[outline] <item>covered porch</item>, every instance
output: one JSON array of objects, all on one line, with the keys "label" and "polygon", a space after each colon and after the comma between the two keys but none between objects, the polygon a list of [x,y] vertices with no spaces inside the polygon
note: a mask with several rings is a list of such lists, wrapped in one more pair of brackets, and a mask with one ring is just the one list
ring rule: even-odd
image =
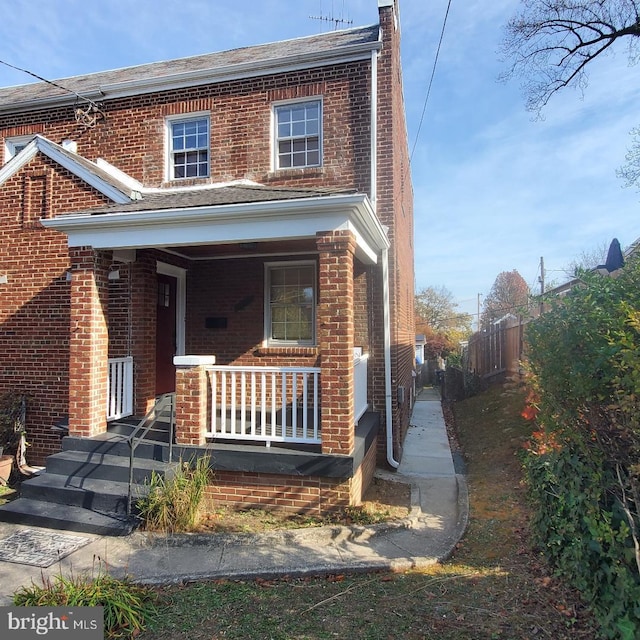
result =
[{"label": "covered porch", "polygon": [[[175,392],[175,441],[178,446],[234,451],[235,486],[247,485],[247,464],[238,464],[238,447],[243,447],[251,469],[272,467],[255,461],[255,449],[283,448],[330,457],[337,469],[335,455],[355,459],[357,427],[368,410],[384,412],[384,388],[371,381],[382,379],[387,344],[370,328],[383,318],[376,286],[384,275],[388,240],[365,194],[295,194],[289,199],[211,204],[187,208],[172,207],[173,199],[152,198],[153,208],[136,202],[46,221],[47,225],[67,234],[72,258],[69,435],[90,438],[106,431],[110,421],[132,414],[144,416],[160,393]],[[288,341],[267,330],[270,294],[269,272],[287,268],[300,279],[304,270],[313,274],[313,332]],[[366,435],[369,450],[356,458],[369,457],[367,476],[374,472],[377,445]],[[320,467],[331,476],[325,464],[308,466],[310,479]],[[363,470],[351,468],[348,484]],[[356,491],[349,489],[349,503],[357,502]],[[166,311],[172,318],[168,324],[161,316]],[[356,481],[364,491],[367,478]],[[302,473],[294,464],[293,478]],[[305,280],[299,288],[308,294]],[[272,484],[286,481],[279,476]]]}]

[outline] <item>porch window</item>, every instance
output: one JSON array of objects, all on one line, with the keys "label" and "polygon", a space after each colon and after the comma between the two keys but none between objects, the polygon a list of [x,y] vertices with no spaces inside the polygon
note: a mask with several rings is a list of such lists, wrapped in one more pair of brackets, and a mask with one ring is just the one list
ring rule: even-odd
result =
[{"label": "porch window", "polygon": [[209,116],[200,115],[196,117],[173,119],[168,120],[169,179],[198,178],[209,176]]},{"label": "porch window", "polygon": [[322,109],[320,100],[306,101],[275,106],[275,134],[276,164],[277,169],[316,167],[321,166],[321,121]]},{"label": "porch window", "polygon": [[286,344],[309,345],[315,344],[316,269],[314,263],[271,263],[266,266],[266,289],[267,293],[266,326],[267,340],[269,344]]}]

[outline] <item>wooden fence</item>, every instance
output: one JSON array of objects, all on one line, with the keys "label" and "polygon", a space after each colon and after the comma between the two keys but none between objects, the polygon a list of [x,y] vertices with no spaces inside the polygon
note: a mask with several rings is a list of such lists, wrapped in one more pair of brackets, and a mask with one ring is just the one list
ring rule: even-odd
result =
[{"label": "wooden fence", "polygon": [[465,368],[482,377],[507,376],[519,373],[520,369],[520,363],[523,357],[525,319],[509,316],[493,324],[490,328],[476,333],[469,340],[465,355]]}]

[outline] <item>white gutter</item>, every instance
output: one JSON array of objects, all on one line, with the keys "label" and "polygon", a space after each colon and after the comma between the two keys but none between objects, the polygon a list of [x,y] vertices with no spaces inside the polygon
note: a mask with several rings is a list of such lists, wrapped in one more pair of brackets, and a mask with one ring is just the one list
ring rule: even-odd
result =
[{"label": "white gutter", "polygon": [[393,426],[392,403],[391,366],[391,346],[389,286],[388,249],[383,249],[382,253],[383,317],[383,336],[385,383],[386,449],[387,461],[392,468],[397,469],[400,463],[393,458]]}]

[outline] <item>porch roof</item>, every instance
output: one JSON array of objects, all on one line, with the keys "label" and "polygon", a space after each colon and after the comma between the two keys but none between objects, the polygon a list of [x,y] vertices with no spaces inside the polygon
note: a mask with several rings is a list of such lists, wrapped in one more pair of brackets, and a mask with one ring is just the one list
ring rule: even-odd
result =
[{"label": "porch roof", "polygon": [[320,232],[346,230],[353,232],[357,244],[356,255],[364,263],[375,264],[380,253],[391,245],[366,193],[337,193],[325,190],[275,188],[254,184],[233,184],[218,187],[141,194],[141,199],[41,220],[43,226],[66,233],[69,246],[91,246],[98,249],[168,248],[313,238]]}]

